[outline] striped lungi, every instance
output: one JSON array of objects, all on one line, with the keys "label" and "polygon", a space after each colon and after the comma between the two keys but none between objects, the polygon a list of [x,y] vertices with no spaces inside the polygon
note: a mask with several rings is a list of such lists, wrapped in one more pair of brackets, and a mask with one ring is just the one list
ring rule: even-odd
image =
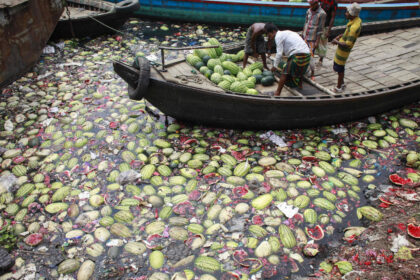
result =
[{"label": "striped lungi", "polygon": [[290,87],[298,87],[300,83],[302,77],[306,72],[310,62],[311,58],[311,54],[307,53],[309,54],[295,54],[289,57],[287,61],[287,63],[282,63],[284,64],[279,66],[282,68],[282,74],[288,74],[288,77],[285,84]]}]

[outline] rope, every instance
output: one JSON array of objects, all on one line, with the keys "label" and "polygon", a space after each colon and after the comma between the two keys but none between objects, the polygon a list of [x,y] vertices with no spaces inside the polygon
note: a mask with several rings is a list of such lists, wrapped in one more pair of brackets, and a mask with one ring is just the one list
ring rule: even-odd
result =
[{"label": "rope", "polygon": [[128,34],[129,35],[128,33],[125,33],[116,29],[113,28],[98,20],[91,16],[87,16],[91,19],[108,28],[112,30],[121,34],[126,35]]},{"label": "rope", "polygon": [[177,75],[179,76],[175,76],[175,78],[180,79],[180,83],[187,84],[188,82],[192,82],[198,84],[202,84],[203,82],[203,81],[199,76],[195,75]]},{"label": "rope", "polygon": [[64,5],[66,9],[66,13],[68,17],[68,21],[70,25],[71,32],[73,39],[75,36],[75,35],[71,19],[70,15],[70,11],[68,7],[68,4],[66,0],[64,0]]}]

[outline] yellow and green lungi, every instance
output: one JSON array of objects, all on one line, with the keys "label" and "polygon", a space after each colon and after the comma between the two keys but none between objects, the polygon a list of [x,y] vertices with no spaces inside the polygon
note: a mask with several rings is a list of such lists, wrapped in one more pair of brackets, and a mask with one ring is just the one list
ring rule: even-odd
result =
[{"label": "yellow and green lungi", "polygon": [[292,88],[298,87],[303,76],[306,72],[311,60],[311,54],[310,53],[306,54],[295,54],[289,57],[286,63],[284,62],[280,62],[279,68],[282,69],[282,74],[287,74],[288,76],[285,85]]}]

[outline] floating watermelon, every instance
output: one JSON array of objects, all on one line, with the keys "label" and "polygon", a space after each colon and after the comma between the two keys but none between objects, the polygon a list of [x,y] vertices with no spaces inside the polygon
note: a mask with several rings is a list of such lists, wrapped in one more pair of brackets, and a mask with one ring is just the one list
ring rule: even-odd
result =
[{"label": "floating watermelon", "polygon": [[319,251],[319,245],[316,243],[309,243],[305,245],[303,249],[303,254],[304,252],[305,256],[312,257],[316,255]]},{"label": "floating watermelon", "polygon": [[305,231],[307,235],[311,238],[315,240],[320,240],[324,238],[324,232],[321,226],[318,225],[312,228],[308,227],[305,227]]}]

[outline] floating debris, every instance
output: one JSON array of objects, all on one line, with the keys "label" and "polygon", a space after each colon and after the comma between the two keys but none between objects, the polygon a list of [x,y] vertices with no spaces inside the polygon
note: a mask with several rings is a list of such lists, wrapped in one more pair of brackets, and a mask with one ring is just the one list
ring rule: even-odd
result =
[{"label": "floating debris", "polygon": [[[393,183],[392,189],[382,193],[380,203],[394,203],[389,193],[394,193],[410,201],[417,198],[404,188],[420,181],[419,156],[416,150],[420,134],[418,127],[420,108],[417,104],[367,120],[344,125],[285,131],[244,131],[192,126],[171,120],[167,123],[164,116],[145,101],[134,102],[127,97],[124,83],[116,78],[111,68],[112,59],[121,59],[130,63],[134,54],[159,59],[158,45],[163,42],[173,45],[190,45],[201,44],[216,36],[216,31],[206,26],[161,24],[132,20],[125,26],[132,37],[101,37],[88,41],[66,41],[61,54],[46,54],[34,70],[3,90],[0,101],[1,115],[0,166],[0,240],[8,240],[0,245],[20,243],[19,250],[42,254],[41,248],[51,255],[51,260],[40,263],[37,273],[48,278],[58,278],[60,274],[88,280],[94,272],[99,277],[133,277],[144,276],[150,279],[193,279],[229,279],[250,276],[259,279],[296,273],[305,274],[311,257],[319,256],[320,247],[342,238],[336,229],[348,227],[343,237],[352,239],[365,231],[356,215],[377,223],[383,216],[376,202],[369,206],[364,193],[372,197],[379,193],[382,185]],[[244,35],[244,30],[226,28],[213,44],[235,41]],[[333,264],[324,262],[319,266],[328,273],[336,266],[343,275],[353,270],[350,262],[340,261]],[[188,54],[169,52],[169,59],[183,57]],[[61,257],[53,260],[55,250]],[[411,232],[416,230],[415,225],[409,226]]]}]

